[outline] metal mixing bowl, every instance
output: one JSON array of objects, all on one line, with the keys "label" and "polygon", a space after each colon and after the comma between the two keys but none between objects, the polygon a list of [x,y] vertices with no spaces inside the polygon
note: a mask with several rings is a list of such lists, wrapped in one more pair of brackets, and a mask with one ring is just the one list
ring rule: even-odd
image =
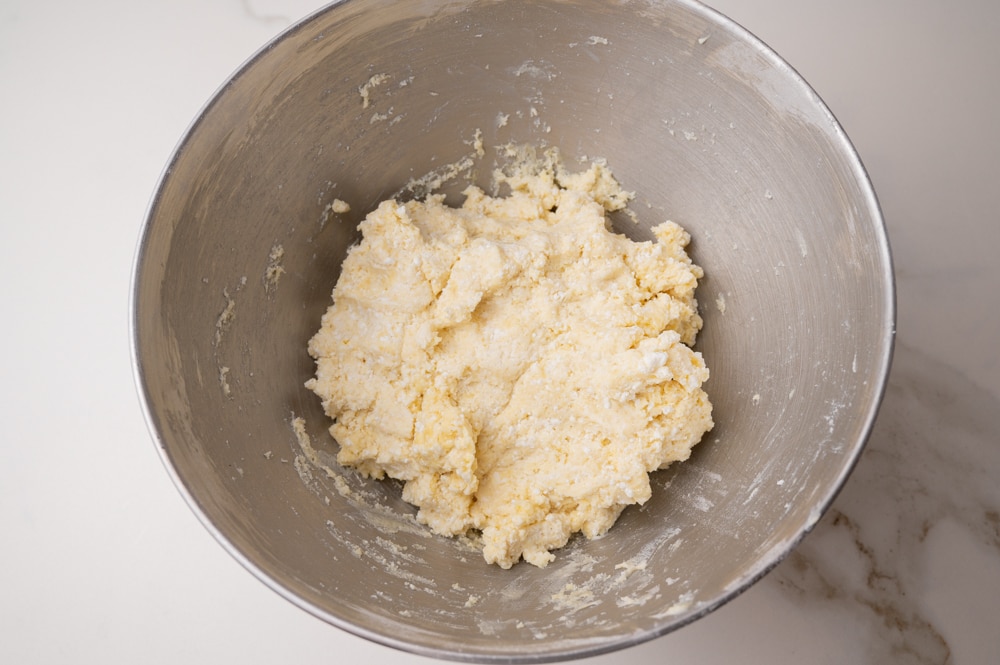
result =
[{"label": "metal mixing bowl", "polygon": [[[778,562],[816,522],[849,474],[872,427],[889,368],[894,328],[893,282],[888,244],[875,195],[854,149],[827,108],[787,64],[739,26],[693,0],[616,2],[584,0],[430,2],[351,0],[329,6],[290,29],[249,60],[204,108],[176,150],[151,203],[135,263],[131,320],[135,372],[147,417],[166,466],[198,517],[233,556],[280,595],[330,623],[386,645],[442,658],[500,662],[549,661],[611,651],[664,634],[709,612],[745,589]],[[358,220],[411,179],[471,157],[471,178],[486,186],[498,146],[508,143],[559,146],[566,161],[603,157],[626,188],[636,192],[637,223],[617,217],[616,229],[636,238],[649,238],[648,227],[670,218],[692,232],[692,256],[707,272],[698,294],[705,325],[697,344],[713,373],[708,385],[717,426],[686,463],[655,474],[653,499],[628,511],[602,540],[574,539],[545,570],[521,563],[508,572],[486,564],[466,542],[434,536],[416,524],[395,483],[368,481],[342,470],[331,477],[304,457],[291,423],[300,417],[317,453],[329,460],[336,449],[318,398],[302,386],[315,370],[305,345],[318,326]],[[353,206],[347,215],[329,214],[328,205],[337,197]],[[476,132],[480,131],[486,156],[474,154]]]}]

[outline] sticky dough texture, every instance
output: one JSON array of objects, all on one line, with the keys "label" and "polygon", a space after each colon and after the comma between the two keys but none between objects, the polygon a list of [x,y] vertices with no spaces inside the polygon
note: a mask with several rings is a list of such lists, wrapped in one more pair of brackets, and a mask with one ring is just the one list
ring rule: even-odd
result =
[{"label": "sticky dough texture", "polygon": [[544,567],[576,531],[590,538],[605,534],[626,506],[647,501],[651,494],[648,473],[689,457],[691,449],[712,426],[711,405],[701,386],[709,374],[700,354],[689,349],[701,327],[694,292],[702,272],[684,252],[690,236],[678,225],[667,221],[653,229],[657,242],[635,242],[609,231],[605,211],[623,208],[629,198],[601,163],[572,175],[551,161],[496,178],[511,189],[509,196],[493,197],[471,186],[461,208],[448,207],[440,195],[409,202],[385,201],[359,225],[364,239],[348,253],[321,328],[308,344],[318,372],[306,385],[321,397],[339,446],[338,462],[377,479],[389,476],[404,481],[403,499],[419,507],[418,519],[440,535],[460,535],[472,529],[481,531],[484,559],[508,569],[520,559]]}]

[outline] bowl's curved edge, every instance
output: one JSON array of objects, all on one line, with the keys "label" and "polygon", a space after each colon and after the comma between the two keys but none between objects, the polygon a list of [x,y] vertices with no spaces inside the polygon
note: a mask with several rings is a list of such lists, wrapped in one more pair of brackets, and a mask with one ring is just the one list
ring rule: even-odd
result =
[{"label": "bowl's curved edge", "polygon": [[420,650],[405,642],[393,639],[391,635],[366,630],[325,611],[295,594],[252,561],[228,538],[215,525],[178,473],[160,433],[158,419],[151,402],[140,351],[138,298],[144,275],[144,267],[152,223],[159,205],[162,193],[170,178],[173,168],[198,128],[229,87],[278,43],[305,29],[309,24],[338,5],[344,4],[350,0],[334,0],[309,14],[279,33],[247,58],[218,87],[198,111],[186,128],[172,150],[158,178],[145,210],[133,254],[128,291],[127,319],[130,359],[137,399],[150,437],[162,464],[171,481],[197,519],[213,538],[246,570],[280,596],[299,608],[336,627],[367,640],[400,650],[433,657],[441,655],[433,650]]},{"label": "bowl's curved edge", "polygon": [[740,595],[781,563],[815,526],[834,501],[857,464],[873,429],[888,383],[894,350],[896,330],[896,292],[892,254],[882,210],[869,175],[857,151],[839,122],[821,97],[795,69],[764,42],[737,22],[699,0],[674,0],[741,36],[762,55],[787,72],[829,117],[832,134],[850,159],[853,171],[864,190],[867,206],[878,226],[885,293],[883,319],[886,323],[880,338],[879,367],[873,371],[878,383],[864,415],[860,439],[829,493],[810,515],[810,522],[799,534],[776,545],[757,567],[735,581],[723,596],[688,613],[667,620],[653,629],[631,634],[619,640],[589,643],[544,653],[492,653],[453,651],[429,647],[395,638],[390,631],[380,632],[365,629],[328,612],[292,592],[247,557],[212,522],[177,472],[158,429],[157,419],[150,401],[140,354],[137,294],[140,289],[151,223],[156,213],[162,190],[168,181],[173,167],[195,131],[229,86],[278,43],[289,38],[323,15],[350,0],[337,0],[319,8],[278,34],[249,57],[217,89],[194,117],[171,153],[148,203],[136,244],[130,275],[128,310],[128,332],[133,379],[146,425],[163,465],[175,486],[204,527],[240,565],[280,596],[317,618],[358,637],[407,653],[460,662],[499,663],[548,663],[600,655],[639,645],[679,629],[711,613]]},{"label": "bowl's curved edge", "polygon": [[759,566],[734,582],[727,593],[715,601],[700,608],[683,619],[649,635],[636,640],[633,644],[664,635],[709,614],[743,593],[779,565],[815,527],[834,502],[859,461],[873,429],[888,386],[895,346],[897,310],[894,262],[883,212],[870,176],[857,150],[833,112],[817,92],[796,69],[765,42],[736,21],[699,0],[678,0],[742,37],[776,66],[786,71],[794,81],[810,95],[816,105],[827,115],[832,134],[849,158],[855,176],[864,191],[867,207],[878,227],[880,263],[883,269],[884,293],[884,307],[882,314],[885,325],[878,340],[880,345],[879,366],[872,371],[877,380],[872,401],[867,406],[860,429],[861,434],[851,455],[828,494],[810,514],[810,521],[800,533],[777,544],[761,562]]}]

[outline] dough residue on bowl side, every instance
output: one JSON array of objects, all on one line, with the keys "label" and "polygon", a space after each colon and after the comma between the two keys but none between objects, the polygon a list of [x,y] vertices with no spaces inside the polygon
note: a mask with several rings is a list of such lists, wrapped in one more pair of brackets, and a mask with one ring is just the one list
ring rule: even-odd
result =
[{"label": "dough residue on bowl side", "polygon": [[418,519],[439,534],[454,536],[479,532],[486,561],[508,568],[521,559],[544,567],[576,531],[591,539],[606,533],[626,506],[647,501],[651,493],[648,473],[685,459],[712,424],[710,401],[702,388],[709,374],[701,355],[690,348],[702,324],[694,294],[702,270],[686,255],[689,234],[669,220],[652,229],[657,241],[635,242],[610,230],[606,212],[624,209],[630,198],[603,163],[595,162],[582,172],[568,173],[554,151],[494,174],[507,196],[490,195],[471,185],[460,208],[446,206],[443,195],[432,194],[421,200],[384,202],[359,225],[363,238],[346,257],[330,306],[308,348],[316,363],[316,376],[305,385],[321,397],[325,411],[335,422],[329,430],[339,444],[338,462],[377,479],[389,476],[404,481],[403,498],[419,508]]}]

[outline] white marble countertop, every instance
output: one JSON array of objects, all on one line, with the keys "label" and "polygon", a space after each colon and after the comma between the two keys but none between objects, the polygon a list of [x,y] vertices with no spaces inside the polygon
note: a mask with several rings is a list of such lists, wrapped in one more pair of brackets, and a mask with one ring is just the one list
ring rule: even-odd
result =
[{"label": "white marble countertop", "polygon": [[[0,663],[417,663],[429,661],[383,648],[326,625],[280,598],[234,562],[195,519],[164,472],[142,418],[130,370],[127,321],[131,261],[148,198],[175,143],[213,90],[256,48],[319,4],[308,0],[177,0],[166,2],[5,0],[0,7],[0,264],[6,270],[0,292],[0,416],[0,525],[3,529]],[[843,0],[837,3],[794,0],[717,0],[714,5],[766,41],[808,80],[838,116],[870,171],[889,226],[898,276],[898,343],[892,378],[869,448],[832,509],[790,557],[749,591],[696,624],[624,652],[588,660],[593,663],[999,663],[1000,655],[1000,265],[995,256],[1000,243],[1000,4],[981,0]]]}]

